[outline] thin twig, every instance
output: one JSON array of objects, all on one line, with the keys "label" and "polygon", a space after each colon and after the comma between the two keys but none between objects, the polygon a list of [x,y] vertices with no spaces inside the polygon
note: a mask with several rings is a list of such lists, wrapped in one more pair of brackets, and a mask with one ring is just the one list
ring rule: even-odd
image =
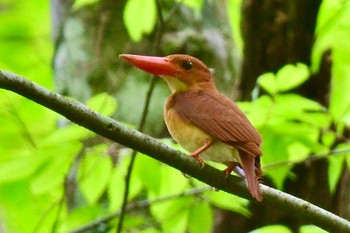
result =
[{"label": "thin twig", "polygon": [[[134,149],[131,155],[131,159],[128,166],[127,173],[125,179],[125,186],[122,205],[120,214],[120,218],[118,223],[116,233],[121,233],[122,229],[127,206],[130,187],[131,177],[136,157],[137,151],[135,150]],[[154,89],[155,84],[155,80],[156,79],[152,78],[146,95],[146,99],[145,103],[141,120],[138,129],[141,133],[142,132],[145,124],[148,111],[149,107],[150,100]]]},{"label": "thin twig", "polygon": [[[131,129],[120,123],[108,117],[102,115],[90,109],[86,106],[76,101],[64,97],[26,79],[12,73],[0,70],[0,88],[6,89],[16,93],[34,101],[64,116],[71,121],[113,141],[140,152],[177,169],[184,173],[220,190],[252,200],[247,189],[246,182],[242,179],[232,175],[226,178],[224,173],[206,164],[203,168],[191,157],[171,148],[158,140]],[[282,211],[293,213],[301,218],[306,222],[320,227],[329,232],[350,232],[350,222],[334,214],[303,200],[278,190],[274,189],[260,183],[260,189],[265,200],[260,203],[269,209],[273,207]]]},{"label": "thin twig", "polygon": [[25,122],[18,113],[17,109],[15,109],[15,107],[11,105],[9,106],[11,110],[10,111],[15,119],[16,119],[19,124],[20,128],[22,129],[22,133],[24,137],[35,150],[37,147],[36,143],[32,135]]},{"label": "thin twig", "polygon": [[[207,191],[213,190],[212,189],[212,187],[206,186],[202,187],[198,187],[187,190],[181,193],[162,197],[152,200],[144,200],[131,203],[126,206],[126,212],[130,212],[135,210],[139,210],[141,208],[146,208],[152,205],[171,200],[177,199],[183,197],[193,196],[201,194]],[[88,230],[91,230],[97,227],[101,224],[105,224],[110,221],[121,215],[121,210],[101,218],[97,220],[95,220],[71,231],[69,232],[72,233],[80,233],[84,232]]]},{"label": "thin twig", "polygon": [[280,161],[272,163],[267,164],[264,166],[263,167],[264,171],[266,169],[271,169],[278,168],[282,166],[289,166],[297,164],[315,161],[317,160],[326,158],[330,156],[337,156],[341,155],[345,153],[349,153],[350,152],[350,148],[344,148],[340,149],[336,149],[329,152],[318,154],[313,154],[309,156],[305,159],[293,161],[292,160],[288,160]]},{"label": "thin twig", "polygon": [[58,204],[58,207],[56,212],[56,216],[51,228],[51,233],[53,233],[57,232],[57,229],[59,225],[59,218],[64,205],[65,197],[63,196],[61,196],[61,198]]},{"label": "thin twig", "polygon": [[[134,149],[131,155],[131,159],[128,166],[127,173],[125,179],[125,186],[122,205],[120,215],[119,221],[117,225],[116,232],[121,233],[122,232],[125,215],[127,206],[130,187],[131,178],[133,169],[135,163],[137,151]],[[146,99],[143,110],[141,119],[138,127],[138,131],[143,132],[149,110],[150,101],[153,93],[156,81],[156,77],[153,76],[150,82],[149,87],[146,94]],[[161,50],[161,46],[163,27],[164,22],[163,17],[161,10],[161,5],[159,1],[160,0],[156,0],[157,13],[158,17],[158,27],[156,39],[156,54],[159,54]]]},{"label": "thin twig", "polygon": [[[54,210],[57,204],[59,205],[58,210],[56,213],[57,215],[60,210],[60,206],[62,201],[62,198],[61,198],[58,203],[53,203],[41,214],[40,218],[36,223],[34,226],[32,231],[30,232],[34,233],[39,232],[40,228],[41,227],[43,226],[43,222],[44,222],[46,217]],[[52,226],[51,228],[51,232],[53,232],[53,229],[57,229]],[[52,224],[55,225],[55,223]],[[1,230],[0,232],[2,232]]]}]

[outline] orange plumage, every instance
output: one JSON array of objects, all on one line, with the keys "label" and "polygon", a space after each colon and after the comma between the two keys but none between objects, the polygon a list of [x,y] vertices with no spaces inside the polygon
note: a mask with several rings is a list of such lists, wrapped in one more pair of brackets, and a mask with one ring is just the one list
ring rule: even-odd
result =
[{"label": "orange plumage", "polygon": [[[193,152],[189,154],[195,158],[202,164],[204,159],[226,164],[228,166],[225,171],[227,175],[233,170],[247,178],[248,188],[251,194],[256,200],[261,201],[262,197],[259,188],[259,179],[262,175],[260,164],[260,158],[262,154],[260,147],[262,141],[260,135],[233,101],[218,92],[211,73],[205,64],[193,57],[186,55],[170,55],[166,57],[156,57],[122,54],[120,57],[137,67],[145,71],[159,76],[166,81],[172,92],[168,99],[164,109],[164,118],[168,129],[175,141],[188,151]],[[242,174],[240,167],[244,170]]]}]

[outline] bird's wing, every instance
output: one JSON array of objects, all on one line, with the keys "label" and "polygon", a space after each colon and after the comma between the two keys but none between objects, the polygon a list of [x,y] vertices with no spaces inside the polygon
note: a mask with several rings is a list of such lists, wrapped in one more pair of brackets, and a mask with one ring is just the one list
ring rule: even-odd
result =
[{"label": "bird's wing", "polygon": [[187,91],[188,92],[177,93],[172,100],[172,107],[181,118],[192,123],[208,133],[215,138],[226,143],[255,156],[261,156],[262,154],[260,147],[261,142],[261,138],[259,134],[251,124],[244,114],[240,110],[230,99],[216,92]]}]

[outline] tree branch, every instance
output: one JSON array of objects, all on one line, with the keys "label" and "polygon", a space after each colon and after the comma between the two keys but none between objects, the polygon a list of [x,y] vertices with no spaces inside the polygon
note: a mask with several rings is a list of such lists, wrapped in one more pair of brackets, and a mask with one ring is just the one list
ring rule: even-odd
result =
[{"label": "tree branch", "polygon": [[[32,82],[10,72],[0,71],[0,88],[7,89],[34,101],[64,116],[73,122],[107,138],[148,155],[153,158],[169,165],[207,184],[223,191],[249,199],[251,199],[244,180],[238,177],[232,175],[226,178],[224,173],[208,165],[202,169],[199,165],[193,158],[171,148],[153,138],[131,129],[112,119],[93,111],[84,105],[76,101],[68,99],[56,93],[50,91]],[[274,207],[286,211],[294,213],[309,222],[331,232],[350,232],[350,222],[340,217],[314,205],[298,198],[261,184],[260,188],[264,198],[261,204],[269,208]]]}]

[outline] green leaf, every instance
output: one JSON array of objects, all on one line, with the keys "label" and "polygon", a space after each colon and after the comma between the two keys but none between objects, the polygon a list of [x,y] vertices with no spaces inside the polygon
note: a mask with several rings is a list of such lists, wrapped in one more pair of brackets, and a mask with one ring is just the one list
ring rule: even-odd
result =
[{"label": "green leaf", "polygon": [[92,220],[96,220],[102,212],[101,207],[95,206],[83,206],[85,207],[81,207],[75,208],[69,212],[69,215],[65,218],[60,227],[58,232],[70,232],[74,229],[78,227],[80,227],[87,222]]},{"label": "green leaf", "polygon": [[201,202],[196,205],[190,208],[189,215],[188,224],[189,232],[192,233],[208,233],[212,232],[213,224],[213,215],[212,210],[208,203],[206,202]]},{"label": "green leaf", "polygon": [[156,22],[156,6],[154,0],[128,0],[125,7],[124,12],[124,21],[128,32],[130,36],[134,41],[139,42],[141,39],[144,33],[148,34],[148,33],[152,32]]},{"label": "green leaf", "polygon": [[112,169],[112,163],[111,158],[104,154],[107,149],[106,145],[104,143],[103,145],[95,146],[93,150],[86,154],[79,168],[79,186],[81,191],[89,204],[94,204],[105,190],[109,181],[110,176]]},{"label": "green leaf", "polygon": [[348,154],[345,154],[345,157],[348,169],[350,170],[350,153],[346,153]]},{"label": "green leaf", "polygon": [[284,181],[288,174],[290,167],[283,165],[285,166],[278,165],[280,166],[269,167],[269,165],[274,164],[280,162],[284,162],[289,160],[288,147],[288,141],[284,138],[287,136],[279,132],[275,132],[276,130],[284,126],[279,124],[274,127],[275,128],[270,127],[266,128],[260,132],[264,140],[262,147],[264,154],[262,161],[263,167],[267,165],[268,169],[264,169],[264,173],[269,175],[273,180],[277,187],[277,188],[281,189]]},{"label": "green leaf", "polygon": [[341,174],[344,158],[340,156],[334,157],[335,156],[331,156],[329,159],[328,174],[328,179],[331,193],[334,193],[337,183]]},{"label": "green leaf", "polygon": [[7,182],[12,182],[16,180],[28,177],[36,171],[47,159],[47,157],[39,156],[31,156],[27,155],[29,156],[19,157],[5,162],[5,161],[0,164],[0,183]]},{"label": "green leaf", "polygon": [[317,127],[318,129],[326,127],[330,124],[331,118],[326,112],[324,108],[318,103],[309,99],[303,97],[299,95],[293,94],[282,94],[280,95],[276,95],[274,104],[271,106],[269,115],[271,116],[270,119],[274,119],[278,118],[283,119],[290,119],[294,121],[296,120],[307,123],[311,126]]},{"label": "green leaf", "polygon": [[220,208],[221,208],[235,212],[239,213],[246,216],[249,216],[250,214],[249,210],[246,207],[249,201],[247,200],[234,195],[232,195],[222,191],[212,191],[208,196],[212,204]]},{"label": "green leaf", "polygon": [[[159,193],[156,193],[152,191],[148,191],[148,199],[152,200],[178,194],[182,192],[188,188],[188,180],[177,170],[173,168],[168,166],[162,165],[161,170],[161,185]],[[177,216],[179,223],[177,223],[179,228],[183,228],[183,223],[187,223],[187,219],[189,200],[192,200],[192,198],[178,198],[176,199],[171,199],[168,201],[160,203],[151,206],[151,212],[154,217],[161,222],[172,218],[176,215],[180,215],[182,216]],[[170,231],[164,230],[164,229],[171,228],[171,223],[165,222],[163,228],[164,232],[168,232]],[[184,231],[173,231],[169,232],[184,232]]]},{"label": "green leaf", "polygon": [[162,232],[158,230],[153,228],[150,228],[142,230],[142,233],[160,233]]},{"label": "green leaf", "polygon": [[275,104],[274,108],[275,108],[280,111],[279,112],[278,114],[282,114],[283,112],[287,112],[286,116],[293,113],[304,114],[305,111],[312,111],[317,112],[315,111],[323,112],[324,108],[318,103],[314,101],[301,96],[296,94],[280,94],[282,95],[277,95],[275,98]]},{"label": "green leaf", "polygon": [[300,233],[326,233],[329,231],[326,231],[316,226],[312,225],[305,225],[300,228]]},{"label": "green leaf", "polygon": [[41,147],[45,147],[60,146],[61,143],[62,144],[73,141],[78,142],[92,134],[91,132],[84,128],[78,125],[73,124],[57,129],[38,142]]},{"label": "green leaf", "polygon": [[264,126],[270,117],[270,110],[274,103],[272,101],[271,97],[267,96],[268,95],[264,95],[252,102],[236,102],[239,107],[246,115],[253,125],[257,127],[262,126]]},{"label": "green leaf", "polygon": [[[118,163],[113,169],[108,188],[108,194],[110,202],[109,207],[110,211],[114,211],[120,208],[122,203],[125,187],[125,177],[127,173],[127,170],[129,166],[131,155],[129,150],[124,152],[120,151],[119,155],[121,159]],[[137,175],[131,176],[129,191],[129,200],[133,199],[138,195],[139,195],[142,190],[142,184]],[[136,170],[133,172],[137,173],[136,168],[133,168]],[[136,165],[137,163],[137,158],[136,159]]]},{"label": "green leaf", "polygon": [[336,134],[334,132],[328,131],[330,132],[323,132],[322,135],[321,139],[322,143],[323,144],[328,147],[330,148],[332,146],[336,139]]},{"label": "green leaf", "polygon": [[142,154],[138,154],[137,157],[135,165],[135,171],[137,171],[137,173],[138,177],[141,182],[148,190],[153,192],[157,194],[159,194],[162,182],[162,174],[161,176],[162,164],[158,161],[153,159],[148,156]]},{"label": "green leaf", "polygon": [[262,227],[258,229],[251,231],[249,232],[252,233],[292,233],[292,231],[288,228],[284,226],[280,225],[270,225],[272,226],[268,226]]},{"label": "green leaf", "polygon": [[177,2],[180,2],[187,6],[199,11],[200,10],[201,10],[203,4],[203,0],[177,0]]},{"label": "green leaf", "polygon": [[[188,220],[189,207],[191,206],[191,202],[192,198],[180,198],[176,199],[171,199],[168,201],[162,202],[155,205],[150,205],[150,209],[152,216],[156,219],[162,224],[162,228],[163,232],[185,232]],[[172,185],[175,186],[177,185]]]},{"label": "green leaf", "polygon": [[267,92],[273,96],[278,93],[278,88],[276,80],[276,76],[272,73],[265,73],[258,78],[258,82],[260,86],[266,90]]},{"label": "green leaf", "polygon": [[350,125],[350,77],[350,61],[349,56],[350,52],[350,48],[345,49],[339,49],[333,52],[332,56],[334,60],[332,68],[333,68],[331,87],[330,104],[329,108],[332,115],[336,121],[340,121],[344,122],[348,125]]},{"label": "green leaf", "polygon": [[73,5],[73,9],[75,10],[82,7],[86,5],[97,3],[100,0],[75,0]]},{"label": "green leaf", "polygon": [[260,86],[266,90],[267,92],[273,96],[277,94],[278,92],[282,92],[287,91],[296,87],[303,83],[309,77],[310,73],[306,65],[299,63],[296,65],[289,65],[291,64],[286,65],[279,70],[275,76],[273,73],[266,73],[262,75],[258,78],[258,82]]},{"label": "green leaf", "polygon": [[189,187],[188,180],[182,173],[175,169],[169,166],[162,164],[161,169],[161,178],[162,176],[161,182],[161,186],[159,194],[155,197],[163,196],[167,196],[177,194],[185,190]]},{"label": "green leaf", "polygon": [[[328,179],[330,186],[330,190],[332,193],[334,192],[338,181],[341,175],[341,174],[343,167],[344,160],[349,160],[347,157],[350,157],[350,153],[349,152],[347,153],[343,153],[343,156],[337,155],[339,156],[333,156],[331,155],[327,158],[329,158],[328,175]],[[345,149],[349,148],[349,145],[347,144],[340,144],[335,148],[338,149]]]},{"label": "green leaf", "polygon": [[79,151],[83,145],[78,141],[68,142],[55,145],[57,146],[45,147],[41,148],[36,154],[36,156],[49,156],[47,161],[41,170],[37,173],[35,177],[30,184],[32,192],[37,195],[40,194],[50,193],[58,198],[61,193],[57,193],[57,188],[62,188],[63,186],[65,177],[73,160],[74,160],[75,156]]},{"label": "green leaf", "polygon": [[111,96],[106,93],[101,93],[99,94],[98,94],[89,99],[87,103],[87,106],[103,115],[110,116],[117,111],[117,102],[115,98]]},{"label": "green leaf", "polygon": [[110,211],[114,211],[121,208],[125,187],[125,178],[122,173],[120,168],[117,165],[113,170],[109,183],[108,189],[109,205],[109,209]]},{"label": "green leaf", "polygon": [[294,88],[298,86],[308,79],[308,78],[310,74],[307,66],[303,64],[299,63],[295,65],[289,65],[291,64],[286,65],[280,69],[277,73],[276,77],[277,87],[279,91],[280,92],[287,91]]},{"label": "green leaf", "polygon": [[[53,198],[49,195],[43,195],[37,196],[32,194],[28,184],[29,179],[25,179],[0,185],[0,194],[1,212],[3,221],[6,222],[6,229],[10,232],[16,232],[27,233],[32,232],[41,233],[47,232],[47,229],[51,229],[53,223],[57,217],[58,205],[52,204],[57,202],[58,199]],[[45,216],[44,216],[40,213],[45,213]],[[40,221],[39,226],[37,223]],[[62,196],[62,193],[58,194]]]}]

